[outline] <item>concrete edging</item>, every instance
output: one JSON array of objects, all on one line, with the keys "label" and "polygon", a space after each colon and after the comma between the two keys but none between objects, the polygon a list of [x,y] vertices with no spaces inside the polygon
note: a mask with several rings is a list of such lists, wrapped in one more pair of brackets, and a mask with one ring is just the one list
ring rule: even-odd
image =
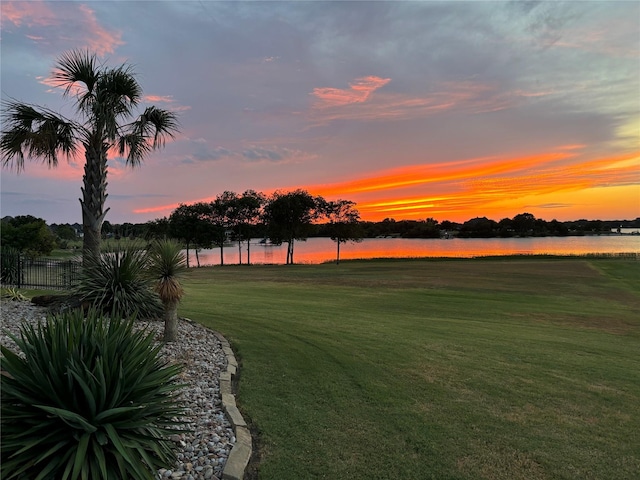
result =
[{"label": "concrete edging", "polygon": [[236,404],[235,397],[232,390],[232,383],[233,379],[237,373],[238,365],[234,354],[228,341],[219,332],[213,332],[222,345],[224,353],[227,359],[227,370],[220,373],[220,389],[223,408],[231,424],[235,434],[236,441],[231,450],[228,457],[223,470],[222,480],[243,480],[245,470],[248,464],[252,454],[252,441],[250,431]]}]

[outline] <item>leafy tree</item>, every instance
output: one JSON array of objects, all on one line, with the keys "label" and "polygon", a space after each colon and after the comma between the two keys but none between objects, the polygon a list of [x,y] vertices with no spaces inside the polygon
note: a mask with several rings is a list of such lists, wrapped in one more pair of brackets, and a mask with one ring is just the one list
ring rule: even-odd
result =
[{"label": "leafy tree", "polygon": [[155,242],[150,250],[150,265],[149,272],[155,283],[155,290],[159,296],[164,308],[164,342],[172,342],[177,340],[177,306],[185,292],[179,282],[187,267],[185,256],[179,244],[167,239],[163,239]]},{"label": "leafy tree", "polygon": [[114,228],[112,224],[107,220],[106,219],[103,223],[102,227],[101,232],[102,235],[107,237],[110,235],[112,236],[114,233]]},{"label": "leafy tree", "polygon": [[363,232],[360,223],[360,218],[359,213],[355,208],[356,203],[346,200],[331,201],[327,202],[319,198],[318,202],[323,215],[330,222],[327,226],[331,239],[336,242],[337,246],[336,264],[340,263],[340,244],[350,241],[358,242],[362,240]]},{"label": "leafy tree", "polygon": [[146,240],[155,239],[159,239],[167,237],[170,235],[170,225],[169,218],[163,217],[164,218],[148,221],[145,225],[145,232],[144,237]]},{"label": "leafy tree", "polygon": [[[217,235],[214,236],[213,242],[220,250],[220,264],[224,266],[224,259],[223,250],[225,245],[228,241],[228,237],[227,232],[236,230],[240,224],[239,207],[239,196],[234,192],[226,191],[217,196],[211,206],[213,213],[211,219],[212,223],[217,227]],[[240,240],[239,242],[239,263],[241,263]]]},{"label": "leafy tree", "polygon": [[142,91],[130,66],[126,64],[113,68],[100,64],[96,55],[87,51],[75,50],[63,54],[58,60],[53,73],[53,81],[64,90],[64,96],[73,95],[79,120],[71,120],[47,108],[11,100],[6,103],[5,124],[2,130],[0,145],[3,166],[15,166],[18,171],[24,169],[25,156],[35,160],[42,160],[50,167],[56,167],[60,153],[68,158],[75,156],[81,146],[84,151],[85,160],[81,203],[83,231],[83,256],[100,254],[101,227],[108,209],[104,208],[106,197],[108,152],[113,149],[119,155],[125,157],[127,164],[133,167],[138,166],[151,151],[163,146],[167,137],[172,137],[178,130],[177,118],[173,113],[150,105],[137,118],[133,119],[135,110],[142,98]]},{"label": "leafy tree", "polygon": [[569,230],[567,226],[563,223],[558,221],[554,218],[549,224],[549,229],[552,235],[565,236],[567,235]]},{"label": "leafy tree", "polygon": [[24,216],[17,216],[2,222],[2,227],[0,233],[0,241],[3,247],[8,247],[13,248],[32,257],[50,254],[55,245],[55,237],[46,224],[45,220],[28,215]]},{"label": "leafy tree", "polygon": [[508,218],[504,218],[498,222],[499,232],[500,237],[506,238],[513,237],[515,230],[513,224],[513,220]]},{"label": "leafy tree", "polygon": [[246,190],[238,200],[238,238],[239,244],[244,238],[247,242],[247,264],[250,264],[250,250],[251,228],[259,221],[261,210],[266,201],[265,196],[261,193],[251,190]]},{"label": "leafy tree", "polygon": [[234,237],[238,242],[239,258],[239,263],[242,264],[242,242],[247,239],[247,263],[250,264],[250,247],[251,227],[255,225],[260,217],[260,213],[262,206],[265,202],[264,195],[253,190],[247,190],[241,196],[234,192],[226,191],[217,197],[213,203],[214,217],[214,223],[225,230],[225,235],[220,237],[220,241],[218,245],[221,249],[221,264],[223,264],[222,248],[228,240],[226,232],[230,230],[233,231]]},{"label": "leafy tree", "polygon": [[534,231],[536,224],[536,220],[534,215],[529,213],[523,213],[515,216],[512,220],[512,226],[516,233],[520,236],[530,236]]},{"label": "leafy tree", "polygon": [[171,237],[182,240],[186,243],[187,257],[187,267],[189,267],[189,251],[191,246],[194,246],[196,250],[196,260],[199,268],[198,247],[208,248],[213,244],[214,240],[219,233],[217,227],[211,223],[211,219],[213,214],[211,204],[203,202],[198,202],[190,205],[182,204],[172,212],[169,218],[169,230]]},{"label": "leafy tree", "polygon": [[471,219],[464,223],[460,228],[458,236],[462,238],[470,238],[474,237],[479,238],[488,238],[496,236],[498,228],[498,223],[485,217],[476,217],[478,218]]},{"label": "leafy tree", "polygon": [[71,225],[67,224],[63,224],[57,225],[51,225],[51,229],[58,238],[62,240],[76,240],[78,236],[76,231]]},{"label": "leafy tree", "polygon": [[284,192],[276,191],[266,203],[263,214],[264,220],[267,225],[269,237],[276,243],[283,242],[288,243],[286,265],[294,263],[294,240],[306,240],[312,223],[319,215],[315,198],[306,191],[301,189],[290,192]]}]

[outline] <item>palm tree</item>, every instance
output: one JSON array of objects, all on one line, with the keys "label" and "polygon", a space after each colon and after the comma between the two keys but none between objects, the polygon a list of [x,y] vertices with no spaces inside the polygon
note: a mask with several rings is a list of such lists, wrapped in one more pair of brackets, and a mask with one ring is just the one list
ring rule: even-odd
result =
[{"label": "palm tree", "polygon": [[168,136],[172,138],[178,130],[177,118],[174,113],[152,106],[147,107],[141,115],[134,117],[135,110],[142,98],[142,91],[130,66],[125,64],[115,68],[109,68],[99,63],[96,55],[87,51],[73,50],[62,55],[58,60],[52,77],[57,86],[64,88],[64,96],[74,95],[76,102],[76,109],[81,120],[70,120],[49,109],[15,101],[6,101],[0,145],[3,166],[15,166],[18,172],[24,169],[25,157],[42,161],[50,167],[56,167],[60,153],[68,158],[75,155],[81,145],[84,150],[85,160],[81,203],[83,226],[83,256],[99,254],[102,224],[108,209],[104,209],[107,181],[107,156],[110,150],[125,158],[128,166],[137,167],[151,151],[163,146]]},{"label": "palm tree", "polygon": [[164,307],[164,320],[165,324],[164,337],[164,342],[172,342],[177,340],[177,306],[185,292],[180,283],[180,279],[187,270],[186,259],[181,246],[174,241],[163,239],[155,242],[150,251],[150,273],[155,283],[155,289],[159,296]]}]

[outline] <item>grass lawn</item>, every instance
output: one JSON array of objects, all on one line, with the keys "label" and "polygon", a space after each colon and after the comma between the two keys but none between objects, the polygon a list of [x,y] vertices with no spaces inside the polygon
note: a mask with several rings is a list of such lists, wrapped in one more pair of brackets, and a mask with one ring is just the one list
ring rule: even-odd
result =
[{"label": "grass lawn", "polygon": [[259,460],[256,475],[261,479],[545,479],[638,479],[640,468],[640,262],[632,260],[570,259],[534,259],[357,261],[339,264],[280,266],[232,266],[192,269],[185,282],[186,293],[179,313],[225,334],[237,352],[241,365],[238,404],[258,436]]}]

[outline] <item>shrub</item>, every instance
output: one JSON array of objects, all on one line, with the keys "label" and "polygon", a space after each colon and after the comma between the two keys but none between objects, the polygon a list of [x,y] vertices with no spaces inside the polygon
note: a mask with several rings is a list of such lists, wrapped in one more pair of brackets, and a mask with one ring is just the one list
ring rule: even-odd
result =
[{"label": "shrub", "polygon": [[87,302],[104,313],[113,313],[118,316],[127,317],[136,314],[140,317],[148,318],[159,317],[162,313],[162,306],[158,297],[153,290],[153,283],[147,274],[148,260],[148,255],[145,249],[138,245],[132,244],[125,247],[117,247],[111,251],[98,256],[89,256],[85,258],[77,293],[83,302]]},{"label": "shrub", "polygon": [[2,478],[11,479],[79,478],[96,479],[151,479],[158,468],[171,465],[175,460],[169,435],[174,434],[181,424],[174,418],[180,413],[175,396],[179,387],[174,381],[181,370],[179,366],[165,364],[159,357],[160,346],[153,346],[153,335],[145,330],[133,330],[133,320],[118,320],[115,316],[110,322],[94,310],[89,310],[86,322],[80,309],[52,317],[36,328],[28,325],[22,327],[20,337],[12,337],[24,355],[22,357],[2,346],[1,368],[5,371],[1,378],[1,429]]},{"label": "shrub", "polygon": [[16,248],[3,246],[0,255],[0,282],[5,285],[16,285],[20,283],[20,271],[19,267],[20,257],[20,252]]}]

